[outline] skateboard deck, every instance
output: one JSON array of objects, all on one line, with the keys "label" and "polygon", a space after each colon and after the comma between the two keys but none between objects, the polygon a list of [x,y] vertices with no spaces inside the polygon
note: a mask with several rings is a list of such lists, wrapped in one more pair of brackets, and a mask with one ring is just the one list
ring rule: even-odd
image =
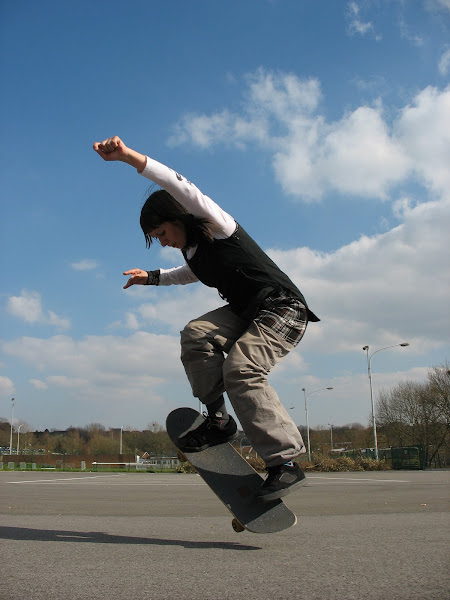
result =
[{"label": "skateboard deck", "polygon": [[[212,490],[234,516],[232,524],[235,531],[247,530],[256,533],[272,533],[281,531],[295,525],[297,518],[286,506],[281,499],[265,502],[257,499],[256,494],[263,482],[262,478],[233,447],[230,443],[223,443],[198,452],[187,452],[181,450],[186,458]],[[177,440],[183,434],[201,424],[205,418],[195,410],[188,408],[179,408],[169,414],[166,421],[166,427],[168,434],[172,441],[177,447]]]}]

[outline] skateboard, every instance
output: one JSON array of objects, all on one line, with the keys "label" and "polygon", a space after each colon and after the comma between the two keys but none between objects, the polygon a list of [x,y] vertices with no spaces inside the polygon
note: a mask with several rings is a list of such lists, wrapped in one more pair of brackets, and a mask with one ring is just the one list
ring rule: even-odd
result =
[{"label": "skateboard", "polygon": [[[186,452],[180,449],[188,461],[227,508],[233,514],[232,527],[237,533],[246,530],[255,533],[272,533],[281,531],[296,524],[297,518],[280,499],[267,502],[263,502],[256,497],[256,493],[263,483],[263,479],[247,462],[229,442],[207,448],[199,452]],[[188,408],[178,408],[169,414],[166,421],[166,428],[169,436],[174,444],[178,447],[177,442],[178,438],[189,430],[198,427],[205,418],[195,410]]]}]

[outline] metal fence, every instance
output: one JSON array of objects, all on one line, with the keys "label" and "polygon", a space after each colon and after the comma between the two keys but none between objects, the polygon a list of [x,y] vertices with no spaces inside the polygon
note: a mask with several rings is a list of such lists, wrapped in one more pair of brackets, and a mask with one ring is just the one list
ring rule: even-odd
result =
[{"label": "metal fence", "polygon": [[[423,470],[426,468],[424,446],[420,444],[412,446],[392,447],[378,450],[379,460],[385,460],[394,470],[409,469],[414,469]],[[355,459],[360,458],[367,458],[376,459],[376,453],[374,448],[365,448],[363,449],[342,451],[342,455]]]}]

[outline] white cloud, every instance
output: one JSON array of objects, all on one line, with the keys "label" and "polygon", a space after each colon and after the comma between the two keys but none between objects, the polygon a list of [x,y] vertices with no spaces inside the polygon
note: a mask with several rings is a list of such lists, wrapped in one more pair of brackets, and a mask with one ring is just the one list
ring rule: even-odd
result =
[{"label": "white cloud", "polygon": [[[359,346],[362,370],[360,374],[344,374],[324,380],[319,379],[313,375],[303,376],[299,382],[297,395],[293,403],[296,408],[293,415],[297,422],[303,422],[303,394],[300,387],[305,387],[307,391],[316,390],[326,387],[334,387],[329,391],[323,391],[319,394],[313,395],[308,399],[309,416],[312,427],[321,426],[358,422],[365,426],[370,426],[370,399],[365,354]],[[385,373],[377,371],[377,363],[375,359],[372,364],[373,376],[372,380],[375,399],[381,389],[389,389],[403,381],[415,381],[422,382],[426,380],[427,369],[419,367],[404,371]],[[409,351],[407,349],[396,348],[391,350],[391,360],[397,360],[396,353]],[[348,417],[343,419],[343,414]]]},{"label": "white cloud", "polygon": [[287,193],[294,195],[302,195],[306,198],[317,199],[334,189],[341,193],[372,198],[386,198],[389,188],[406,177],[409,167],[409,161],[399,145],[391,138],[387,125],[383,120],[381,110],[369,107],[360,107],[332,125],[325,125],[324,121],[311,124],[312,136],[305,137],[293,130],[286,146],[275,154],[273,162],[277,178]]},{"label": "white cloud", "polygon": [[38,379],[31,379],[30,378],[29,383],[31,383],[36,390],[44,390],[48,389],[48,384]]},{"label": "white cloud", "polygon": [[450,201],[432,202],[411,208],[404,204],[404,223],[386,233],[372,237],[366,236],[331,253],[320,253],[304,248],[288,251],[269,251],[272,258],[285,270],[304,292],[311,307],[324,321],[319,326],[311,325],[305,339],[308,346],[320,352],[346,352],[364,343],[387,345],[407,340],[419,353],[448,344],[450,329],[448,318],[448,300],[450,296],[450,253],[447,234],[450,229]]},{"label": "white cloud", "polygon": [[37,292],[28,292],[24,289],[19,297],[13,296],[8,299],[8,309],[9,313],[30,323],[38,322],[43,319],[43,315],[40,296]]},{"label": "white cloud", "polygon": [[402,149],[404,155],[411,161],[414,172],[427,187],[438,194],[450,193],[450,86],[441,91],[434,87],[429,86],[416,95],[412,102],[401,111],[398,119],[394,125],[393,137]]},{"label": "white cloud", "polygon": [[392,203],[392,211],[394,215],[397,219],[402,220],[406,214],[410,212],[413,207],[413,203],[412,199],[406,196],[404,196],[399,198]]},{"label": "white cloud", "polygon": [[133,310],[127,312],[122,320],[110,324],[111,329],[124,329],[128,330],[149,329],[164,327],[171,333],[178,335],[180,331],[188,321],[195,317],[215,309],[225,303],[214,288],[209,288],[199,283],[194,285],[151,288],[140,288],[134,296],[144,301]]},{"label": "white cloud", "polygon": [[348,2],[346,9],[346,16],[348,24],[348,31],[350,35],[355,35],[364,36],[371,33],[377,41],[381,41],[382,36],[375,33],[375,29],[372,22],[368,21],[362,21],[360,17],[361,10],[359,6],[356,2]]},{"label": "white cloud", "polygon": [[[89,411],[99,411],[106,422],[113,423],[113,415],[109,421],[107,414],[126,413],[128,404],[132,402],[134,411],[142,410],[143,416],[150,405],[158,405],[163,401],[160,394],[178,382],[185,384],[185,375],[179,359],[179,336],[156,335],[140,331],[127,337],[115,336],[88,336],[78,341],[67,336],[59,335],[45,339],[25,337],[9,341],[1,346],[4,354],[12,357],[42,373],[41,377],[29,380],[36,390],[46,390],[46,399],[55,395],[62,398],[63,404],[55,409],[63,414],[73,401],[77,412],[84,410],[82,419],[89,419]],[[177,398],[172,398],[173,403],[177,403]]]},{"label": "white cloud", "polygon": [[72,377],[65,375],[53,375],[46,378],[47,387],[55,387],[73,389],[80,390],[87,389],[89,384],[89,380],[85,378],[76,377]]},{"label": "white cloud", "polygon": [[187,114],[173,127],[168,143],[172,146],[190,142],[201,148],[207,148],[218,142],[243,147],[251,141],[264,146],[273,144],[273,138],[279,135],[277,131],[271,132],[273,128],[277,129],[280,124],[289,129],[292,119],[299,125],[316,109],[321,98],[320,84],[316,79],[301,80],[292,74],[267,72],[263,69],[259,69],[254,73],[245,78],[248,86],[244,107],[244,116],[237,115],[227,110],[223,110],[210,116],[203,115]]},{"label": "white cloud", "polygon": [[[177,354],[178,346],[170,336],[160,336],[140,331],[127,338],[116,336],[88,336],[79,341],[64,335],[59,335],[46,339],[24,337],[5,343],[3,349],[7,355],[19,356],[23,360],[32,364],[38,369],[42,371],[52,372],[56,375],[64,375],[85,379],[84,373],[92,373],[92,378],[98,381],[104,381],[116,374],[123,374],[133,378],[138,375],[154,377],[167,371],[165,367],[167,358]],[[162,352],[166,355],[165,359],[161,358]]]},{"label": "white cloud", "polygon": [[10,314],[31,324],[39,324],[50,325],[60,329],[69,329],[71,325],[69,320],[61,317],[52,311],[44,311],[39,292],[23,290],[20,296],[12,296],[8,299],[7,310]]},{"label": "white cloud", "polygon": [[96,269],[99,265],[99,263],[94,259],[84,259],[82,260],[77,262],[71,263],[71,267],[75,270],[79,271],[83,271]]},{"label": "white cloud", "polygon": [[159,253],[159,257],[161,264],[165,265],[174,266],[178,266],[180,263],[180,253],[178,249],[169,247],[161,247]]},{"label": "white cloud", "polygon": [[447,48],[443,53],[439,61],[438,67],[439,71],[442,76],[446,76],[450,71],[450,48]]},{"label": "white cloud", "polygon": [[134,330],[138,330],[139,328],[139,323],[138,319],[136,315],[132,313],[127,313],[125,319],[125,327],[128,329]]},{"label": "white cloud", "polygon": [[261,109],[266,109],[265,120],[270,113],[276,115],[280,120],[284,119],[288,122],[293,114],[300,116],[311,113],[317,108],[322,96],[318,80],[314,78],[301,80],[294,74],[279,72],[272,72],[259,68],[255,73],[247,76],[249,91],[247,99],[250,114],[262,116]]},{"label": "white cloud", "polygon": [[420,47],[424,45],[424,40],[420,35],[412,33],[409,27],[406,22],[402,19],[400,22],[400,34],[402,38],[408,40],[413,46]]},{"label": "white cloud", "polygon": [[[267,72],[261,69],[247,79],[248,87],[242,116],[223,110],[218,127],[216,115],[186,115],[177,126],[170,140],[171,144],[191,143],[203,147],[209,147],[219,143],[241,147],[251,143],[272,154],[272,162],[276,178],[287,194],[308,201],[319,200],[331,192],[365,198],[387,199],[396,187],[418,181],[434,194],[441,195],[450,190],[450,86],[443,90],[430,86],[420,92],[388,122],[382,104],[377,101],[374,106],[360,106],[333,122],[328,122],[319,111],[321,96],[320,86],[318,80],[301,80],[292,74]],[[194,132],[201,120],[201,142]]]},{"label": "white cloud", "polygon": [[144,303],[138,309],[139,319],[142,323],[147,324],[154,322],[159,322],[165,324],[172,332],[177,333],[183,328],[188,321],[200,315],[215,309],[224,304],[224,302],[219,296],[216,289],[208,288],[200,284],[196,284],[164,292],[159,288],[154,300],[150,303]]},{"label": "white cloud", "polygon": [[8,397],[15,393],[15,388],[13,383],[11,379],[5,376],[0,376],[0,397],[3,398]]},{"label": "white cloud", "polygon": [[450,12],[450,0],[426,0],[425,5],[429,10],[436,11],[445,10],[443,11],[449,10]]},{"label": "white cloud", "polygon": [[187,114],[179,125],[175,127],[173,136],[169,139],[169,143],[175,139],[182,141],[192,140],[195,145],[201,148],[206,148],[211,144],[213,137],[219,136],[226,139],[229,132],[230,117],[227,111],[224,111],[207,118],[193,114]]}]

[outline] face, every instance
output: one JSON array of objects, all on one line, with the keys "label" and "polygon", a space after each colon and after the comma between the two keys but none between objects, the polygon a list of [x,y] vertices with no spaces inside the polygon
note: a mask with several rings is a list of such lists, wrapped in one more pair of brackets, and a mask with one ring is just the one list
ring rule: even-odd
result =
[{"label": "face", "polygon": [[167,246],[180,249],[184,248],[187,242],[185,228],[183,224],[179,221],[173,222],[165,222],[155,229],[150,232],[150,236],[157,239],[163,247]]}]

